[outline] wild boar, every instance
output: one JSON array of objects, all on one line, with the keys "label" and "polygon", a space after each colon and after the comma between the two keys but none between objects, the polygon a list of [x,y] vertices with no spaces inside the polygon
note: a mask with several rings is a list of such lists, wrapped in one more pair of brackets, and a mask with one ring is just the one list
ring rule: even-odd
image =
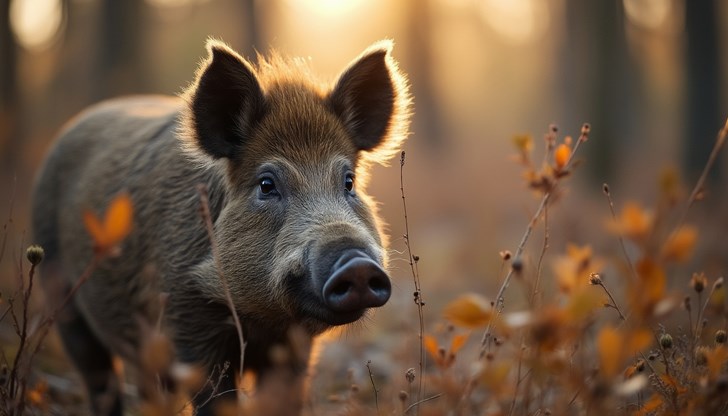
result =
[{"label": "wild boar", "polygon": [[[120,254],[101,261],[58,319],[58,328],[66,350],[86,383],[94,414],[122,414],[120,383],[112,367],[114,356],[138,366],[141,339],[140,317],[155,293],[167,293],[164,321],[179,359],[223,377],[219,392],[234,388],[241,349],[222,281],[224,277],[245,337],[244,366],[263,380],[273,365],[269,352],[272,346],[286,343],[288,331],[295,325],[312,337],[331,327],[351,323],[362,317],[369,308],[383,306],[391,294],[382,226],[372,199],[364,191],[371,164],[384,162],[397,153],[408,132],[410,98],[406,81],[391,54],[391,41],[375,43],[349,65],[332,85],[318,81],[303,60],[288,59],[275,54],[252,64],[218,40],[207,43],[208,57],[201,65],[194,81],[180,97],[142,96],[113,100],[91,107],[64,128],[46,160],[35,186],[32,219],[35,239],[47,253],[41,271],[46,286],[61,285],[67,293],[93,258],[93,247],[81,217],[85,210],[101,212],[118,192],[128,192],[134,207],[133,229],[121,245]],[[207,190],[214,238],[210,239],[201,209],[200,184]],[[209,413],[212,402],[201,393],[196,399],[199,414]],[[62,297],[65,293],[47,291],[49,296]],[[151,264],[155,273],[145,272]]]}]

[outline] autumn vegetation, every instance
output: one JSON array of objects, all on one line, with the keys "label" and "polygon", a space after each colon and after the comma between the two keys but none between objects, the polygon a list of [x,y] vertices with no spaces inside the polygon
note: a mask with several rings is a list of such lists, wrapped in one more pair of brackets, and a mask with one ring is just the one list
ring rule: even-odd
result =
[{"label": "autumn vegetation", "polygon": [[[500,251],[501,270],[486,272],[499,278],[499,290],[494,293],[464,293],[447,304],[437,322],[426,321],[422,311],[429,294],[419,279],[420,258],[414,254],[408,228],[403,231],[419,325],[406,334],[417,346],[415,364],[396,378],[381,380],[366,362],[367,382],[343,379],[338,394],[320,397],[321,392],[309,391],[311,398],[304,408],[305,414],[370,415],[536,415],[602,414],[655,415],[728,415],[728,315],[724,276],[708,276],[698,268],[687,276],[675,276],[676,270],[690,260],[702,231],[689,221],[691,208],[706,197],[706,179],[728,137],[728,122],[720,132],[700,178],[688,193],[676,172],[668,169],[659,180],[659,198],[650,207],[618,198],[607,183],[601,188],[608,217],[600,220],[621,255],[618,260],[608,259],[586,244],[569,244],[563,253],[551,249],[550,237],[561,230],[551,228],[549,213],[559,208],[570,178],[579,172],[581,146],[589,146],[591,127],[585,123],[576,139],[561,136],[556,126],[550,126],[540,146],[530,135],[518,135],[513,140],[526,187],[535,194],[537,203],[518,246]],[[54,401],[42,376],[36,374],[35,360],[60,309],[91,274],[98,260],[118,254],[118,247],[133,225],[133,205],[126,194],[120,194],[103,214],[85,212],[82,217],[95,248],[93,259],[67,298],[50,310],[30,311],[30,298],[36,287],[35,268],[43,259],[42,247],[28,246],[26,259],[17,261],[16,291],[2,296],[0,319],[14,328],[16,343],[2,349],[0,359],[0,414],[50,414]],[[217,383],[202,376],[199,371],[176,362],[170,341],[156,328],[149,328],[142,359],[146,369],[137,375],[139,413],[149,415],[188,413],[190,400],[203,383]],[[246,376],[238,407],[221,410],[221,414],[281,414],[276,405],[290,383],[271,384],[255,392]],[[402,200],[406,220],[405,154],[400,159]],[[13,240],[5,228],[0,261],[8,261],[5,242]],[[532,241],[535,229],[541,229],[542,241]]]}]

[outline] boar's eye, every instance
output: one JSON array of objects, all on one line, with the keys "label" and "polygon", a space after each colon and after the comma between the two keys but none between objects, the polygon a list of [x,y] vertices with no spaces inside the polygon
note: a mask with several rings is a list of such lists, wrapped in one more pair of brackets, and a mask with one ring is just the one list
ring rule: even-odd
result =
[{"label": "boar's eye", "polygon": [[352,192],[353,191],[354,183],[354,178],[352,174],[347,174],[345,180],[345,187],[348,192]]},{"label": "boar's eye", "polygon": [[259,186],[260,192],[263,196],[272,196],[277,195],[277,190],[273,179],[269,178],[261,178],[259,182]]}]

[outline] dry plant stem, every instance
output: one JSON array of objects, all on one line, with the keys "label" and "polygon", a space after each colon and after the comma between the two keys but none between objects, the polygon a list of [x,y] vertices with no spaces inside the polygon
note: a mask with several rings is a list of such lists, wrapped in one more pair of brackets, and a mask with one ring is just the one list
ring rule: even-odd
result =
[{"label": "dry plant stem", "polygon": [[374,394],[376,410],[378,415],[379,413],[378,398],[378,391],[375,384],[372,372],[370,367],[371,361],[372,360],[368,360],[366,366],[372,386]]},{"label": "dry plant stem", "polygon": [[[632,262],[628,255],[624,241],[623,237],[620,232],[618,237],[623,255],[627,263],[631,273],[632,278],[637,281],[638,277],[636,271]],[[609,206],[612,219],[615,223],[617,222],[616,211],[615,213],[614,205],[609,186],[605,183],[603,185],[603,189],[604,193],[607,198]]]},{"label": "dry plant stem", "polygon": [[[201,407],[205,405],[214,399],[222,395],[231,392],[229,391],[218,392],[219,386],[229,366],[229,362],[227,360],[222,367],[219,375],[216,382],[213,382],[212,377],[208,375],[205,385],[209,385],[212,386],[212,390],[209,396],[200,406]],[[177,414],[181,414],[188,405],[191,405],[201,392],[203,390],[201,389],[193,395],[188,402],[183,405],[177,412]]]},{"label": "dry plant stem", "polygon": [[[225,297],[236,328],[240,349],[240,361],[238,374],[242,377],[244,365],[244,356],[246,344],[244,340],[243,329],[233,302],[226,277],[224,276],[220,262],[215,238],[214,237],[214,229],[211,215],[209,207],[209,201],[207,189],[204,185],[198,185],[198,191],[200,195],[201,207],[201,213],[207,229],[208,236],[211,246],[212,255],[222,284]],[[240,403],[244,400],[242,389],[236,389],[237,393],[238,403]]]},{"label": "dry plant stem", "polygon": [[[667,376],[671,376],[670,373],[670,368],[669,361],[667,358],[665,349],[663,349],[661,354],[664,366],[665,366],[665,372]],[[677,393],[676,389],[669,389],[670,397],[674,409],[678,409],[678,400]]]},{"label": "dry plant stem", "polygon": [[518,396],[518,393],[521,382],[530,374],[530,370],[522,379],[521,375],[523,356],[523,352],[525,347],[524,344],[525,337],[526,336],[522,335],[520,345],[521,343],[521,348],[519,353],[516,380],[517,380],[516,385],[514,390],[509,412],[508,414],[512,415],[515,409]]},{"label": "dry plant stem", "polygon": [[622,321],[626,321],[626,318],[617,304],[616,301],[610,292],[606,287],[603,282],[604,281],[600,281],[598,284],[604,291],[607,295],[611,303],[607,305],[610,306],[616,310],[619,316]]},{"label": "dry plant stem", "polygon": [[9,210],[7,222],[4,225],[4,232],[2,241],[2,245],[0,247],[0,262],[2,261],[5,252],[8,234],[10,233],[9,226],[13,223],[13,219],[12,215],[14,206],[15,195],[17,186],[17,176],[13,176],[13,185],[11,193]]},{"label": "dry plant stem", "polygon": [[708,174],[715,162],[728,137],[728,120],[727,118],[724,127],[719,132],[714,146],[704,168],[689,197],[684,210],[666,244],[669,244],[671,239],[673,238],[683,225],[690,209],[696,201],[698,196],[702,191]]},{"label": "dry plant stem", "polygon": [[424,344],[424,330],[425,326],[424,322],[422,294],[418,271],[416,267],[416,262],[412,253],[408,220],[406,200],[404,191],[403,170],[405,162],[405,152],[402,150],[400,162],[400,187],[405,224],[405,231],[404,240],[407,248],[410,266],[415,288],[415,302],[417,306],[419,322],[419,340],[420,354],[417,399],[416,404],[420,403],[421,396],[424,389],[424,377],[423,377],[426,358]]},{"label": "dry plant stem", "polygon": [[[21,275],[20,290],[23,297],[22,302],[22,320],[18,333],[19,338],[18,353],[16,354],[10,374],[10,380],[20,381],[18,371],[20,361],[24,354],[26,343],[28,340],[28,312],[30,295],[32,290],[36,265],[32,264],[29,273],[29,280],[27,289],[24,288],[22,266],[22,260],[20,263],[20,273]],[[20,392],[19,397],[24,397],[25,384],[24,380],[19,385],[16,383],[11,384],[10,395],[11,397]]]},{"label": "dry plant stem", "polygon": [[442,392],[427,398],[423,399],[411,404],[404,412],[405,414],[407,413],[414,408],[419,406],[421,404],[429,401],[434,400],[442,396]]},{"label": "dry plant stem", "polygon": [[[39,341],[45,338],[48,331],[55,321],[58,316],[65,307],[72,299],[80,288],[91,276],[101,258],[99,254],[95,254],[90,263],[59,305],[51,314],[42,321],[38,328],[38,330],[42,331],[38,339]],[[38,351],[40,347],[40,342],[38,342],[32,356],[34,356]]]},{"label": "dry plant stem", "polygon": [[[664,383],[655,369],[650,362],[647,356],[641,351],[639,354],[645,364],[655,376],[655,380],[658,385],[663,392],[669,392],[670,390]],[[628,322],[618,305],[615,303],[613,298],[610,293],[607,289],[605,285],[601,281],[600,285],[605,291],[613,303],[612,307],[617,311],[621,319],[628,325]],[[674,409],[676,415],[678,412],[677,403],[673,402]]]},{"label": "dry plant stem", "polygon": [[[702,307],[699,309],[696,323],[695,334],[695,342],[697,343],[701,337],[703,328],[702,321],[705,315],[705,312],[712,296],[717,286],[713,285]],[[698,304],[700,305],[701,301],[699,296],[699,300]]]},{"label": "dry plant stem", "polygon": [[544,209],[544,238],[541,252],[539,257],[536,274],[536,277],[530,300],[530,304],[532,308],[537,307],[535,303],[539,288],[542,271],[543,262],[544,258],[549,246],[549,237],[548,214],[548,205]]}]

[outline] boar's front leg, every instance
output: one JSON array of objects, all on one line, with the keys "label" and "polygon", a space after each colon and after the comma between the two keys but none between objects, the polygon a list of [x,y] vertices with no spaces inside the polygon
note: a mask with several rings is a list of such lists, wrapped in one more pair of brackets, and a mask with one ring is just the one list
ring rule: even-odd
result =
[{"label": "boar's front leg", "polygon": [[187,286],[186,290],[171,294],[168,317],[173,327],[175,349],[180,361],[201,367],[206,373],[206,380],[200,391],[195,394],[193,401],[198,415],[215,415],[215,408],[222,404],[234,403],[236,396],[236,377],[240,363],[240,349],[237,334],[231,321],[230,312],[226,305],[208,300],[197,290]]},{"label": "boar's front leg", "polygon": [[109,351],[96,336],[72,300],[62,310],[58,319],[58,329],[64,345],[68,354],[81,374],[88,390],[93,414],[97,415],[122,416],[120,381],[118,376],[113,369],[112,357]]}]

